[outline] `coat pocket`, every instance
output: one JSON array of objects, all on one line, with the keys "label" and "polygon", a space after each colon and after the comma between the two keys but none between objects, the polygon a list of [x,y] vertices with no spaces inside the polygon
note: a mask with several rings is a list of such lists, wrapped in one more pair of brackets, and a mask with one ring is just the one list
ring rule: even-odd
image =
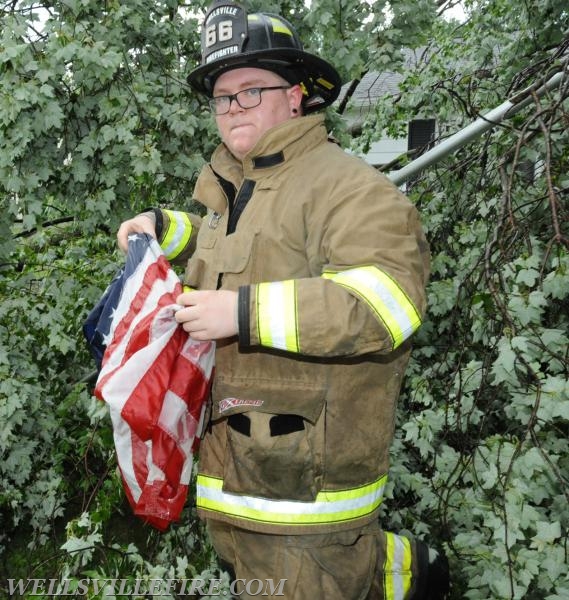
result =
[{"label": "coat pocket", "polygon": [[186,280],[189,285],[197,289],[216,289],[222,281],[224,289],[237,290],[240,285],[255,281],[258,275],[256,270],[255,249],[257,242],[257,232],[236,232],[228,236],[224,233],[226,225],[225,216],[216,230],[209,230],[207,225],[202,226],[198,237],[196,250],[193,256],[189,261],[186,271]]},{"label": "coat pocket", "polygon": [[239,409],[235,398],[230,399],[236,404],[227,417],[227,451],[224,470],[224,490],[228,492],[277,499],[313,501],[322,486],[324,466],[325,428],[324,390],[309,390],[315,397],[310,399],[304,398],[302,403],[290,401],[299,398],[300,391],[288,390],[281,395],[285,402],[279,403],[274,393],[255,410],[243,411],[243,403]]}]

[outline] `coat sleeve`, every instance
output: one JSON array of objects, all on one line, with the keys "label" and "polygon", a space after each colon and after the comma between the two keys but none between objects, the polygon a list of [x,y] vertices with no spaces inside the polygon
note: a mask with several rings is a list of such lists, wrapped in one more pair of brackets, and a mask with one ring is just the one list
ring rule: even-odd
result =
[{"label": "coat sleeve", "polygon": [[239,339],[241,347],[260,346],[311,356],[350,356],[373,352],[387,354],[403,344],[421,326],[426,306],[425,288],[429,272],[429,249],[415,207],[390,181],[375,172],[356,186],[348,180],[324,192],[325,200],[316,203],[307,216],[307,256],[317,267],[316,276],[285,281],[266,282],[240,287],[238,305]]},{"label": "coat sleeve", "polygon": [[153,212],[155,218],[157,239],[168,260],[173,264],[178,265],[185,265],[187,261],[193,254],[196,248],[197,235],[201,224],[201,217],[192,213],[162,209],[154,209]]}]

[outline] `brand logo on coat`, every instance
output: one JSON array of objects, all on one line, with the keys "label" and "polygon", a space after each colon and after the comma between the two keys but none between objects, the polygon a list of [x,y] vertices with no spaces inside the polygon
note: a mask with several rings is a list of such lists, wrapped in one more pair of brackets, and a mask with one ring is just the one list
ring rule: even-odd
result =
[{"label": "brand logo on coat", "polygon": [[241,408],[243,407],[254,408],[262,406],[265,402],[263,400],[247,399],[229,398],[225,398],[219,402],[219,409],[220,415],[227,411],[234,408]]}]

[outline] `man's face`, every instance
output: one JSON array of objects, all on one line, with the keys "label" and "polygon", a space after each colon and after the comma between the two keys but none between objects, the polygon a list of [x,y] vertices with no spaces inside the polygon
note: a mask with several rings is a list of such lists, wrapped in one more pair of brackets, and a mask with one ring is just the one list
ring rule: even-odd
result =
[{"label": "man's face", "polygon": [[[236,100],[232,100],[228,114],[216,115],[216,121],[222,140],[234,156],[241,160],[254,146],[263,134],[269,129],[293,117],[292,109],[299,106],[302,94],[299,86],[294,86],[288,89],[270,90],[261,92],[261,103],[256,107],[245,109],[241,108]],[[288,85],[285,80],[274,73],[263,69],[245,67],[232,70],[221,75],[216,81],[213,92],[213,96],[230,95],[249,88]]]}]

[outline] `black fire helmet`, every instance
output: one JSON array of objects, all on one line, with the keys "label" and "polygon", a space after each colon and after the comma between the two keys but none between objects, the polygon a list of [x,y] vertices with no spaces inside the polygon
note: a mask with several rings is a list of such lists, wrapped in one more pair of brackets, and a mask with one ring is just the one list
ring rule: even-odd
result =
[{"label": "black fire helmet", "polygon": [[241,67],[250,67],[268,70],[276,73],[293,85],[299,84],[304,92],[303,107],[305,115],[334,103],[341,89],[341,79],[335,68],[323,59],[305,51],[296,31],[290,23],[281,16],[267,13],[248,13],[241,5],[227,0],[215,0],[206,13],[201,35],[202,63],[188,75],[188,83],[197,91],[211,98],[216,79],[224,72]]}]

